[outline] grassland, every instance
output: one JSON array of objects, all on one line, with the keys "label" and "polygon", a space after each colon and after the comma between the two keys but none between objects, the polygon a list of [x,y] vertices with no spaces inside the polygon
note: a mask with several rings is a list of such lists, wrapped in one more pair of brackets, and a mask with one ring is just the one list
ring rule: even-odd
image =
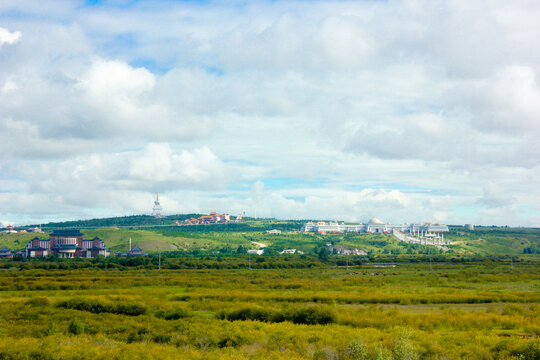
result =
[{"label": "grassland", "polygon": [[470,231],[457,227],[453,227],[447,239],[452,241],[454,252],[458,253],[483,255],[496,254],[502,254],[515,255],[524,253],[524,249],[529,249],[533,252],[540,253],[540,229],[536,228],[516,228],[494,227],[478,227],[474,230]]},{"label": "grassland", "polygon": [[0,358],[80,359],[396,359],[537,359],[540,355],[540,292],[540,269],[537,263],[516,263],[513,269],[506,263],[454,265],[403,265],[393,268],[368,267],[264,270],[71,270],[2,270],[0,278]]}]

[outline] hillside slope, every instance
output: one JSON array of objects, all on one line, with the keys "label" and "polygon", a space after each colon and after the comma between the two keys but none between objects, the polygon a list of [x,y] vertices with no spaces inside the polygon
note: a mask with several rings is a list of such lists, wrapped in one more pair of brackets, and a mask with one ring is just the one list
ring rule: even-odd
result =
[{"label": "hillside slope", "polygon": [[[329,243],[348,248],[357,248],[373,254],[437,254],[439,250],[431,246],[411,245],[399,241],[391,235],[359,234],[316,234],[299,232],[302,221],[262,220],[258,219],[236,224],[200,225],[196,226],[158,226],[154,224],[131,226],[126,228],[112,227],[88,228],[76,226],[84,233],[85,238],[101,237],[110,251],[127,251],[131,237],[133,247],[137,246],[150,253],[160,251],[194,251],[207,252],[224,250],[235,251],[240,246],[246,249],[255,249],[259,247],[258,242],[267,245],[270,251],[278,251],[283,249],[292,248],[312,253]],[[469,232],[460,227],[451,227],[451,232],[444,237],[453,243],[448,254],[475,255],[485,256],[490,255],[517,255],[527,253],[540,254],[540,229],[516,228],[493,228],[481,227]],[[0,234],[0,246],[15,250],[22,250],[32,237],[48,238],[48,234],[22,233]],[[282,229],[282,234],[266,234],[267,229]],[[144,224],[144,217],[131,217],[130,223],[134,223],[132,218],[137,218],[138,223]],[[81,226],[84,222],[73,224]]]}]

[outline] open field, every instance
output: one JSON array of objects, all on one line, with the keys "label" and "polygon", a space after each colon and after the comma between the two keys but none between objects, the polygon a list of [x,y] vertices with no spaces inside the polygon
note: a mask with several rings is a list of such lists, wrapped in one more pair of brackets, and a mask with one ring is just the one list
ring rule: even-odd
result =
[{"label": "open field", "polygon": [[225,359],[538,359],[540,355],[540,267],[534,262],[515,264],[513,269],[506,263],[469,264],[465,265],[437,264],[430,270],[429,264],[378,268],[363,266],[344,268],[228,270],[37,270],[2,269],[0,280],[0,358],[81,359],[144,359],[148,358]]}]

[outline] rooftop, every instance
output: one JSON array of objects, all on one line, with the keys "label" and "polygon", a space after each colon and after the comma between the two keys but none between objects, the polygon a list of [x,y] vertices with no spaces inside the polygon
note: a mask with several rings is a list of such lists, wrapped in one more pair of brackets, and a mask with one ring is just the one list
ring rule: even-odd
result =
[{"label": "rooftop", "polygon": [[61,230],[53,230],[53,232],[49,235],[54,236],[64,236],[68,235],[77,236],[82,236],[83,234],[77,229],[63,229]]}]

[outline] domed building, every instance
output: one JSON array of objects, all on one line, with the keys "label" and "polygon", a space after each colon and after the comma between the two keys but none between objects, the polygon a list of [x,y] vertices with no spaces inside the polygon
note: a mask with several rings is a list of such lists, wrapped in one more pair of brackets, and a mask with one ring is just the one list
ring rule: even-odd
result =
[{"label": "domed building", "polygon": [[388,233],[389,231],[388,226],[381,220],[375,217],[371,219],[367,222],[366,228],[366,232],[369,233]]},{"label": "domed building", "polygon": [[314,232],[323,234],[334,233],[363,233],[392,234],[401,240],[411,243],[415,243],[435,245],[439,245],[444,244],[449,246],[450,242],[444,242],[444,233],[449,232],[448,225],[428,222],[418,224],[414,223],[394,224],[387,223],[375,217],[368,221],[365,225],[361,223],[357,224],[349,224],[334,222],[308,222],[304,224],[301,230],[303,232]]}]

